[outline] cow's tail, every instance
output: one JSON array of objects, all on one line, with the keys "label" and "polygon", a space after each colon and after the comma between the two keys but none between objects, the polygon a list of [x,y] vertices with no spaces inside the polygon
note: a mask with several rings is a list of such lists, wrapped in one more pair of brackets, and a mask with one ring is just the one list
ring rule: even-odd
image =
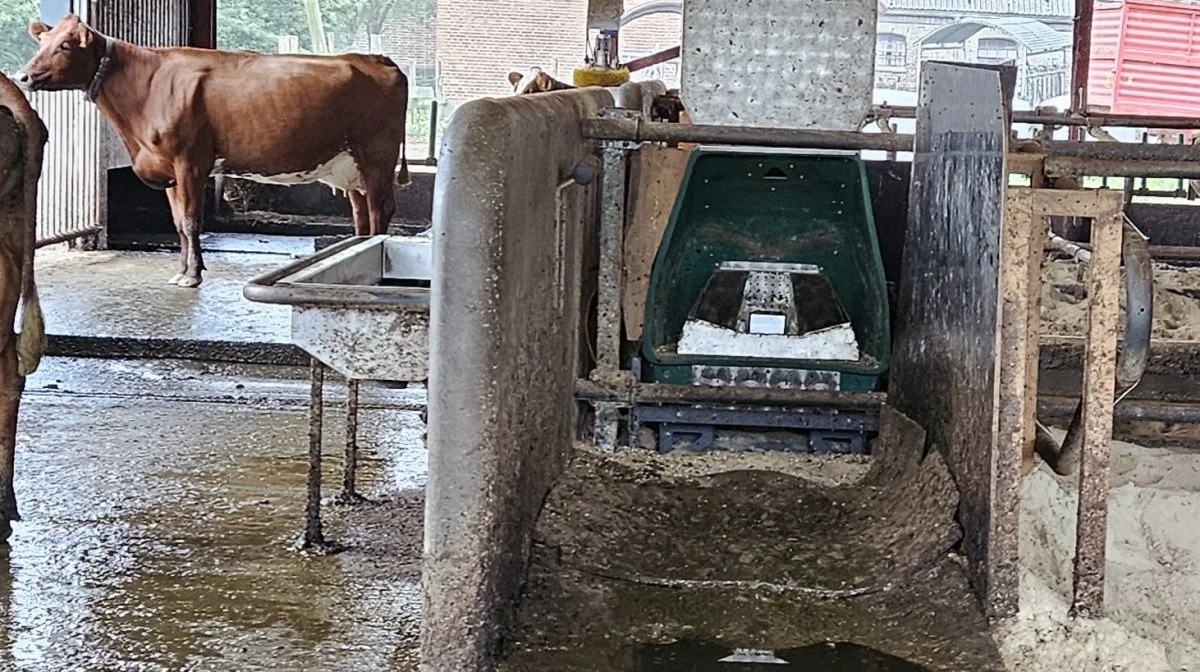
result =
[{"label": "cow's tail", "polygon": [[408,187],[411,183],[411,177],[406,159],[406,142],[402,142],[401,146],[400,161],[400,168],[396,176],[396,186],[403,187]]},{"label": "cow's tail", "polygon": [[400,67],[391,59],[387,57],[381,57],[382,61],[396,70],[397,74],[397,83],[399,88],[401,107],[401,136],[399,169],[395,177],[395,186],[400,187],[408,187],[411,183],[411,178],[406,158],[407,134],[407,116],[409,100],[409,85],[408,78]]},{"label": "cow's tail", "polygon": [[22,272],[21,301],[23,305],[21,327],[16,344],[19,376],[28,376],[37,370],[46,350],[47,342],[44,319],[35,279],[34,262],[37,234],[37,197],[44,147],[49,132],[36,115],[34,120],[39,124],[41,133],[36,137],[26,129],[26,159],[24,169],[25,245]]}]

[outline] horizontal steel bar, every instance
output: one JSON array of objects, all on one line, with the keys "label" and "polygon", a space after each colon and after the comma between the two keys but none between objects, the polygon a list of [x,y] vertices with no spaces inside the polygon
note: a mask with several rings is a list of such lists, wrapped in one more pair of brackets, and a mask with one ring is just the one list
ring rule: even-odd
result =
[{"label": "horizontal steel bar", "polygon": [[681,403],[748,404],[794,407],[824,407],[851,410],[876,410],[886,399],[886,394],[875,392],[852,392],[740,387],[719,387],[649,383],[634,383],[627,387],[615,387],[603,385],[589,380],[576,380],[576,398],[583,401],[624,403],[631,406],[637,403]]},{"label": "horizontal steel bar", "polygon": [[[623,119],[588,119],[583,121],[583,134],[592,139],[614,141],[714,144],[806,149],[865,150],[896,152],[912,152],[912,135],[732,126],[680,124]],[[1079,174],[1103,176],[1200,177],[1200,146],[1098,142],[1047,141],[1042,144],[1048,175]],[[1052,172],[1051,166],[1062,172]]]},{"label": "horizontal steel bar", "polygon": [[[1114,406],[1114,420],[1200,424],[1200,403],[1163,402],[1150,400],[1126,399]],[[1038,415],[1043,418],[1065,419],[1071,417],[1075,412],[1078,402],[1077,398],[1061,396],[1039,396],[1038,405]]]},{"label": "horizontal steel bar", "polygon": [[55,244],[66,242],[91,235],[101,233],[103,227],[91,227],[83,229],[67,232],[57,234],[38,239],[35,244],[35,247],[39,248]]},{"label": "horizontal steel bar", "polygon": [[1151,162],[1164,161],[1195,162],[1200,161],[1200,145],[1152,144],[1109,142],[1091,142],[1048,141],[1041,143],[1043,152],[1047,157],[1062,158],[1071,157],[1085,159],[1119,161],[1142,161]]},{"label": "horizontal steel bar", "polygon": [[681,124],[619,119],[585,119],[583,123],[583,136],[597,140],[735,145],[805,149],[868,150],[900,152],[912,151],[913,135],[873,134],[845,131],[815,131],[811,130],[730,126]]},{"label": "horizontal steel bar", "polygon": [[[1013,111],[1012,122],[1026,124],[1050,124],[1060,126],[1083,127],[1123,127],[1174,130],[1200,130],[1200,118],[1194,117],[1143,116],[1094,113],[1080,115],[1067,112],[1052,113],[1032,111]],[[871,108],[870,120],[882,117],[909,119],[915,118],[917,109],[913,106],[900,106],[876,105]]]},{"label": "horizontal steel bar", "polygon": [[624,65],[630,73],[665,62],[680,56],[680,46],[676,46],[630,61]]},{"label": "horizontal steel bar", "polygon": [[[1076,176],[1115,177],[1172,178],[1200,179],[1200,163],[1195,159],[1165,160],[1134,160],[1110,158],[1085,158],[1068,156],[1056,157],[1047,156],[1044,165],[1045,174],[1050,177]],[[1090,144],[1117,144],[1115,143],[1086,143]],[[1127,147],[1132,147],[1137,145],[1123,145]]]}]

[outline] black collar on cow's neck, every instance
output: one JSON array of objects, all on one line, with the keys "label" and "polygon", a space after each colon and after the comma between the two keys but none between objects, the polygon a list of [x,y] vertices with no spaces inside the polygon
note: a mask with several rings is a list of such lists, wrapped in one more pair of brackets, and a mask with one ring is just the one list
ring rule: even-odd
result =
[{"label": "black collar on cow's neck", "polygon": [[102,36],[97,33],[97,37],[105,41],[104,54],[100,60],[95,74],[85,93],[86,100],[94,104],[100,92],[100,89],[111,67],[115,40]]}]

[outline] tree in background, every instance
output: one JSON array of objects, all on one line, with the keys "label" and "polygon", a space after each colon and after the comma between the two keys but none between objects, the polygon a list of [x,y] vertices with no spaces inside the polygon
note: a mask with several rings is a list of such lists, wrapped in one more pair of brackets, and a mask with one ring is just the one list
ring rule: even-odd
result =
[{"label": "tree in background", "polygon": [[37,0],[0,0],[0,71],[11,74],[25,64],[35,53],[37,45],[29,35],[28,30],[29,22],[38,18],[39,14]]},{"label": "tree in background", "polygon": [[[381,32],[386,21],[392,17],[420,17],[432,15],[436,8],[436,0],[319,0],[320,31],[315,30],[308,20],[305,9],[308,0],[218,0],[218,47],[224,49],[246,49],[271,53],[278,51],[278,41],[281,36],[297,36],[301,47],[305,51],[326,51],[313,48],[313,33],[323,33],[333,52],[342,51],[358,37]],[[1,3],[16,0],[0,0]]]}]

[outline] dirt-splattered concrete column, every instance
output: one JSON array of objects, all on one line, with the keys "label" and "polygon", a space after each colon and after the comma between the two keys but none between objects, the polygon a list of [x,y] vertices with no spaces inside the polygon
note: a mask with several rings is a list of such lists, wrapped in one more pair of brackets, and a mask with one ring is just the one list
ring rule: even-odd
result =
[{"label": "dirt-splattered concrete column", "polygon": [[582,251],[596,246],[596,187],[568,184],[575,166],[594,151],[580,135],[580,122],[612,104],[611,94],[600,88],[544,95],[480,100],[460,106],[446,132],[433,205],[434,253],[430,331],[429,456],[423,572],[422,669],[430,672],[492,670],[526,571],[533,527],[542,502],[569,455],[575,412],[573,392],[577,355]]}]

